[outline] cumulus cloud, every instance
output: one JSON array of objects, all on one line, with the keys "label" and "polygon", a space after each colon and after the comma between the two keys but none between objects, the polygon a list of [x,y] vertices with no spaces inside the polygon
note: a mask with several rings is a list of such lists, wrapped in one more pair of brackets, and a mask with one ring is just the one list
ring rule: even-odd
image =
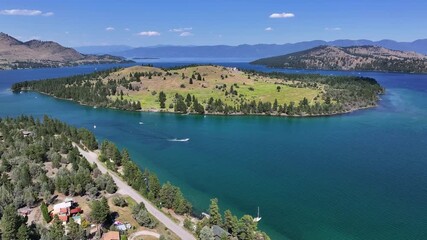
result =
[{"label": "cumulus cloud", "polygon": [[148,36],[146,37],[159,36],[160,34],[160,33],[155,31],[146,31],[138,33],[139,36]]},{"label": "cumulus cloud", "polygon": [[190,32],[182,32],[182,34],[181,32],[179,36],[184,37],[192,36],[193,34]]},{"label": "cumulus cloud", "polygon": [[273,28],[272,27],[269,27],[265,28],[265,31],[273,31]]},{"label": "cumulus cloud", "polygon": [[113,31],[116,29],[113,27],[108,27],[104,29],[107,31]]},{"label": "cumulus cloud", "polygon": [[124,31],[130,31],[130,28],[124,28]]},{"label": "cumulus cloud", "polygon": [[288,13],[284,12],[282,13],[274,13],[269,16],[271,18],[291,18],[295,17],[295,14],[293,13]]},{"label": "cumulus cloud", "polygon": [[44,12],[40,10],[19,9],[7,9],[5,10],[0,10],[0,15],[20,16],[51,16],[55,14],[52,12]]},{"label": "cumulus cloud", "polygon": [[192,30],[192,27],[188,27],[184,28],[179,28],[171,29],[168,31],[173,32],[187,32]]},{"label": "cumulus cloud", "polygon": [[325,30],[328,31],[340,31],[343,30],[339,27],[331,27],[333,28],[326,27]]}]

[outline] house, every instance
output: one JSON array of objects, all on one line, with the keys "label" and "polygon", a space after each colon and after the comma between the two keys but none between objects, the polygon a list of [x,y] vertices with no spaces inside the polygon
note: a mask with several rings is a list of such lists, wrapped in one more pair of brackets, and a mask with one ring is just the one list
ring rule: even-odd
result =
[{"label": "house", "polygon": [[105,233],[102,238],[102,240],[120,240],[120,233],[117,231],[110,231],[106,233]]},{"label": "house", "polygon": [[57,215],[60,220],[64,222],[68,222],[69,218],[74,216],[82,212],[82,209],[77,206],[79,205],[70,198],[66,198],[64,202],[57,204],[56,203],[53,207],[52,216]]},{"label": "house", "polygon": [[223,239],[221,238],[224,236],[230,237],[230,233],[229,233],[217,225],[213,225],[212,227],[212,231],[214,235],[214,239],[217,240]]}]

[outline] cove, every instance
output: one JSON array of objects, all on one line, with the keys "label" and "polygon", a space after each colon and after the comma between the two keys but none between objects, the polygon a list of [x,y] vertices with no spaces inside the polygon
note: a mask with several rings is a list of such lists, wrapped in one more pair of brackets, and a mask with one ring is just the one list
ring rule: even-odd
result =
[{"label": "cove", "polygon": [[[218,197],[222,212],[228,208],[238,215],[245,213],[255,215],[259,205],[262,218],[260,229],[266,232],[274,239],[424,239],[427,233],[427,75],[361,72],[360,75],[375,78],[387,89],[377,108],[332,117],[294,118],[244,116],[193,116],[169,114],[128,112],[87,107],[35,93],[12,94],[8,89],[14,82],[35,79],[40,79],[86,73],[111,67],[107,66],[83,66],[71,68],[0,71],[0,117],[28,114],[39,118],[45,114],[76,126],[88,128],[95,133],[99,141],[108,139],[129,150],[133,158],[141,166],[156,172],[162,181],[170,181],[181,188],[198,212],[206,211],[210,198]],[[229,62],[222,65],[266,71],[281,71],[239,62]],[[360,72],[343,72],[287,70],[285,72],[309,72],[325,74],[358,75]],[[153,62],[155,66],[173,66],[185,63],[171,62]],[[189,142],[172,142],[167,139],[189,138]]]}]

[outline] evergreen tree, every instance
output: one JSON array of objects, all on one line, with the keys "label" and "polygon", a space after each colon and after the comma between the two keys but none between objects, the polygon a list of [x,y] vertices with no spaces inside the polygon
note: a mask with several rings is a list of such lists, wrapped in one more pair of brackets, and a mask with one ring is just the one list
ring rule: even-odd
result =
[{"label": "evergreen tree", "polygon": [[209,209],[209,214],[210,216],[209,221],[211,225],[217,225],[221,226],[222,224],[222,218],[219,209],[218,203],[218,199],[214,198],[215,199],[211,199],[211,201]]},{"label": "evergreen tree", "polygon": [[27,226],[25,225],[27,224],[21,224],[21,225],[18,229],[17,236],[17,240],[29,240],[30,238],[29,234],[29,230]]},{"label": "evergreen tree", "polygon": [[84,229],[71,218],[70,221],[67,226],[68,226],[68,233],[67,235],[68,239],[73,240],[82,240],[87,239],[86,234]]},{"label": "evergreen tree", "polygon": [[234,236],[236,236],[238,228],[238,220],[236,216],[232,215],[231,211],[230,210],[226,210],[224,214],[224,229]]},{"label": "evergreen tree", "polygon": [[201,240],[215,240],[213,231],[211,229],[209,226],[205,226],[201,229],[200,233],[199,238]]},{"label": "evergreen tree", "polygon": [[50,215],[48,211],[48,209],[44,201],[40,204],[42,205],[40,206],[43,217],[46,222],[47,223],[48,223],[52,220]]},{"label": "evergreen tree", "polygon": [[3,211],[3,215],[0,221],[0,227],[2,234],[2,239],[16,239],[17,232],[19,227],[18,224],[18,216],[17,216],[15,207],[12,205],[7,205]]},{"label": "evergreen tree", "polygon": [[48,230],[48,233],[49,239],[62,239],[65,234],[65,231],[62,222],[58,217],[56,214],[53,219],[53,220],[52,224]]}]

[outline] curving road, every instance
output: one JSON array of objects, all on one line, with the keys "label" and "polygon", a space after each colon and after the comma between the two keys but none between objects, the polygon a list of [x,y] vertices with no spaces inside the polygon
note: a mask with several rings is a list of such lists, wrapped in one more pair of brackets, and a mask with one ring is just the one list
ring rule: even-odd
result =
[{"label": "curving road", "polygon": [[134,199],[138,203],[143,202],[148,212],[151,214],[161,222],[169,229],[173,232],[179,237],[184,240],[197,240],[194,236],[185,229],[178,224],[173,221],[161,211],[155,207],[155,206],[136,191],[132,188],[125,182],[113,172],[109,170],[100,163],[98,159],[98,156],[95,152],[85,151],[76,145],[79,151],[91,164],[96,163],[99,169],[103,173],[109,173],[112,177],[118,187],[118,191],[120,194],[127,195]]},{"label": "curving road", "polygon": [[139,231],[131,234],[128,238],[130,240],[134,240],[134,238],[141,236],[151,236],[156,238],[160,238],[160,234],[154,232],[143,230],[141,231]]}]

